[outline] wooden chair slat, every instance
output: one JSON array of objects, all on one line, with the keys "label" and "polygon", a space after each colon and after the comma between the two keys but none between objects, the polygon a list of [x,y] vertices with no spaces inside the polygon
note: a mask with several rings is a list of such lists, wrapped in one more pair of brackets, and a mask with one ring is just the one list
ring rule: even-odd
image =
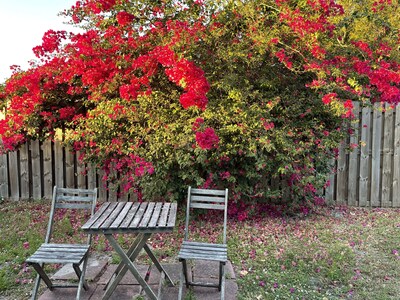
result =
[{"label": "wooden chair slat", "polygon": [[219,203],[223,203],[225,202],[225,198],[223,197],[217,196],[219,197],[211,197],[207,195],[208,196],[200,196],[192,195],[191,197],[191,201],[192,203],[195,202]]}]

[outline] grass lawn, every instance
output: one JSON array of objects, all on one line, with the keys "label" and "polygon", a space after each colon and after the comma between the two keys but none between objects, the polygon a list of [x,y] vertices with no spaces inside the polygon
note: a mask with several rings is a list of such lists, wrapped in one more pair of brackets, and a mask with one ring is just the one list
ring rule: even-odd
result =
[{"label": "grass lawn", "polygon": [[[310,216],[280,217],[265,216],[241,222],[230,220],[228,226],[228,255],[235,268],[239,290],[238,299],[396,299],[400,299],[400,209],[365,209],[340,207],[342,208],[325,208]],[[28,299],[33,285],[34,271],[23,262],[43,241],[48,220],[49,202],[39,201],[19,202],[0,202],[0,299]],[[166,260],[174,260],[183,236],[183,216],[182,211],[179,215],[177,230],[173,234],[154,235],[151,241],[156,252]],[[67,239],[80,227],[76,215],[61,214],[56,216],[61,220],[59,236]],[[214,217],[198,219],[195,224],[199,229],[196,233],[201,236],[215,235]],[[111,254],[110,247],[102,237],[94,239],[93,251]],[[53,269],[58,266],[48,266]]]}]

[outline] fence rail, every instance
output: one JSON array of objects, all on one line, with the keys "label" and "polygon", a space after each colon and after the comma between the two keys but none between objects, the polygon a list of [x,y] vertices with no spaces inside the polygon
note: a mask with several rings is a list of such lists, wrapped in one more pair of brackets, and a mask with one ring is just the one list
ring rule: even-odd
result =
[{"label": "fence rail", "polygon": [[[359,116],[359,121],[352,125],[356,133],[343,142],[339,150],[339,157],[334,163],[336,172],[330,178],[331,185],[325,190],[325,198],[329,201],[353,206],[370,207],[400,207],[400,105],[393,109],[388,104],[382,108],[377,104],[372,108],[360,108],[358,103],[354,103],[354,113]],[[99,187],[99,198],[111,201],[120,199],[117,191],[111,186],[106,186],[102,180],[102,173],[89,166],[81,165],[77,159],[77,155],[68,151],[57,142],[47,141],[43,143],[33,141],[23,146],[20,150],[0,156],[0,197],[15,200],[33,198],[33,199],[46,198],[50,199],[52,195],[52,189],[54,185],[66,187],[87,188]],[[361,145],[352,151],[345,151],[353,145]],[[125,200],[129,199],[130,195],[126,195],[121,199]]]}]

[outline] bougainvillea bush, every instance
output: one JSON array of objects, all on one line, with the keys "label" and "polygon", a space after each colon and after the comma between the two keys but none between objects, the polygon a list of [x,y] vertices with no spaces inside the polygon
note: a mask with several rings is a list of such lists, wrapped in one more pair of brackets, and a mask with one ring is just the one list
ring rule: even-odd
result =
[{"label": "bougainvillea bush", "polygon": [[274,0],[233,1],[184,0],[137,1],[125,0],[82,0],[64,13],[72,22],[85,29],[78,34],[49,30],[43,35],[43,44],[32,49],[39,60],[24,72],[17,68],[1,89],[0,98],[6,110],[6,117],[1,122],[0,133],[5,151],[12,151],[27,140],[52,138],[57,128],[64,130],[64,143],[80,153],[80,159],[105,169],[105,180],[118,183],[122,192],[136,192],[140,199],[180,199],[187,185],[206,187],[229,187],[231,194],[230,213],[242,219],[258,203],[277,202],[291,208],[324,203],[319,193],[326,184],[326,175],[331,171],[329,162],[337,153],[338,144],[350,130],[345,120],[353,118],[351,101],[360,101],[366,105],[379,101],[395,104],[400,101],[399,36],[398,21],[399,9],[395,1],[346,1],[314,0],[302,1]]}]

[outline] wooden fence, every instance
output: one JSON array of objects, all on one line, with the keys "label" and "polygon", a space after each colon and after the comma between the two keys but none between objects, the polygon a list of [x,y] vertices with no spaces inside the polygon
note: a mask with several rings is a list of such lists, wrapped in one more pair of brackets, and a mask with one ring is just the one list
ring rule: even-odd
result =
[{"label": "wooden fence", "polygon": [[[342,143],[339,152],[339,159],[335,161],[336,171],[330,178],[331,185],[325,190],[325,196],[328,201],[332,201],[353,206],[370,207],[400,207],[400,106],[394,109],[387,105],[383,108],[376,104],[374,108],[361,108],[355,103],[354,113],[359,116],[359,122],[352,124],[356,133]],[[78,163],[77,156],[67,151],[57,142],[49,142],[41,143],[34,141],[25,145],[18,151],[0,156],[0,198],[19,199],[28,199],[51,198],[53,185],[67,187],[88,188],[99,187],[99,199],[114,201],[118,199],[118,194],[112,186],[105,186],[102,178],[102,174],[89,166],[83,166]],[[361,146],[350,152],[346,151],[352,144]],[[124,200],[128,199],[129,195],[125,195]],[[86,176],[82,173],[87,170]]]}]

